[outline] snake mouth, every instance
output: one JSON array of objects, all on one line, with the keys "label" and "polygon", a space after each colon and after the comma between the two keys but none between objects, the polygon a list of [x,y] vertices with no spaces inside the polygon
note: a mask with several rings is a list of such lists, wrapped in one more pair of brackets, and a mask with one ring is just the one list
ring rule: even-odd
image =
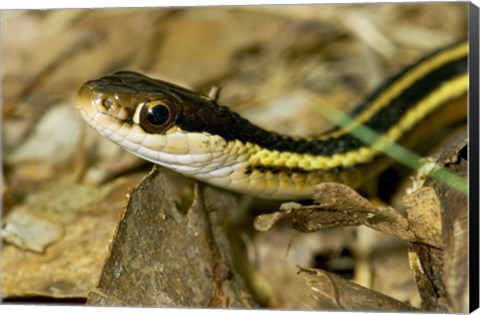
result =
[{"label": "snake mouth", "polygon": [[91,89],[85,84],[79,89],[76,95],[75,102],[77,110],[81,113],[82,118],[87,121],[91,121],[97,112],[103,112],[102,108],[97,106],[93,101],[93,97]]}]

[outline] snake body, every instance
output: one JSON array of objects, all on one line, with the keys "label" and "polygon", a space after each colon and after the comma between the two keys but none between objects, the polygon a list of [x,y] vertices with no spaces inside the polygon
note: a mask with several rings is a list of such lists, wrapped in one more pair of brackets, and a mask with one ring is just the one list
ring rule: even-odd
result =
[{"label": "snake body", "polygon": [[[219,187],[268,199],[296,199],[309,197],[316,183],[331,181],[345,183],[354,187],[358,186],[367,178],[381,171],[388,163],[378,150],[354,137],[351,133],[354,125],[334,129],[315,138],[297,138],[268,131],[253,124],[228,108],[207,97],[188,89],[134,72],[122,71],[85,83],[78,92],[76,102],[82,118],[99,133],[136,155],[152,162]],[[352,114],[357,123],[367,126],[390,141],[402,142],[430,122],[427,118],[431,117],[445,105],[464,96],[468,88],[467,60],[468,48],[467,43],[458,43],[435,52],[423,58],[387,81],[356,107]],[[458,105],[455,111],[461,113],[466,111],[466,105]]]}]

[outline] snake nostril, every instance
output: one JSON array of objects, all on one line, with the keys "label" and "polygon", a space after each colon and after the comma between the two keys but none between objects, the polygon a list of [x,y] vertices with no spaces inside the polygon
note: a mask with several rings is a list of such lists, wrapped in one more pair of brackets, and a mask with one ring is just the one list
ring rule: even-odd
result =
[{"label": "snake nostril", "polygon": [[102,105],[105,109],[109,110],[113,108],[115,104],[114,101],[113,102],[111,98],[107,98],[102,101]]}]

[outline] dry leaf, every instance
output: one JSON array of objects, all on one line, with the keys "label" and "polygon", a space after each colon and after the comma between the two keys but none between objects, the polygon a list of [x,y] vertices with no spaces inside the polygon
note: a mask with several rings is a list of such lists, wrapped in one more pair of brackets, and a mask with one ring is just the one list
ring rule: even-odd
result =
[{"label": "dry leaf", "polygon": [[310,295],[320,303],[325,309],[347,311],[366,311],[399,312],[404,311],[409,312],[418,311],[418,310],[406,304],[387,296],[372,290],[363,287],[350,281],[344,279],[334,274],[319,269],[315,269],[300,267],[300,274],[303,275],[312,291]]},{"label": "dry leaf", "polygon": [[288,217],[292,219],[293,228],[302,232],[312,232],[321,229],[362,225],[409,242],[415,242],[427,244],[438,248],[438,244],[429,239],[414,234],[411,230],[408,220],[391,207],[385,207],[380,209],[371,204],[368,200],[361,196],[348,186],[336,183],[323,183],[315,186],[314,199],[314,204],[305,206],[295,203],[286,203],[282,205],[280,211],[269,214],[259,215],[255,221],[255,227],[259,230],[264,231],[269,229],[274,223],[283,218]]},{"label": "dry leaf", "polygon": [[233,275],[233,271],[226,261],[225,256],[218,246],[212,233],[209,217],[198,189],[196,189],[194,201],[186,213],[180,212],[169,195],[165,178],[161,171],[155,168],[132,192],[116,231],[108,257],[103,268],[98,285],[89,295],[88,301],[89,305],[184,307],[248,307],[254,303],[248,299],[246,293]]},{"label": "dry leaf", "polygon": [[[412,271],[422,299],[422,308],[431,311],[454,312],[468,312],[469,306],[468,249],[467,196],[457,191],[446,184],[430,178],[425,178],[425,174],[420,173],[415,181],[416,189],[404,198],[408,208],[409,221],[415,222],[415,233],[441,242],[443,251],[418,244],[409,244],[409,258]],[[446,140],[433,163],[445,167],[456,174],[466,178],[468,170],[466,158],[467,144],[464,134],[460,133]]]}]

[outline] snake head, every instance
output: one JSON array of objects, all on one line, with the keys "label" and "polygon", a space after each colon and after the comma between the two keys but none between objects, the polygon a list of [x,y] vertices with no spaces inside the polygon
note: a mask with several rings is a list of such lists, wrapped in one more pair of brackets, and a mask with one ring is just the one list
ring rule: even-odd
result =
[{"label": "snake head", "polygon": [[183,116],[182,107],[178,105],[184,100],[171,91],[187,90],[166,82],[151,79],[141,74],[127,71],[122,71],[94,80],[88,81],[82,86],[77,94],[76,101],[77,106],[83,118],[88,122],[95,118],[96,115],[107,115],[119,121],[131,124],[139,124],[145,132],[158,134],[166,132],[174,123],[178,123]]},{"label": "snake head", "polygon": [[77,106],[82,116],[87,122],[91,120],[98,114],[107,115],[117,120],[132,124],[136,124],[146,132],[152,134],[166,134],[171,128],[176,126],[186,131],[193,132],[200,132],[207,131],[211,134],[216,134],[220,135],[228,140],[238,138],[227,133],[236,125],[249,123],[238,115],[232,112],[226,107],[219,105],[208,97],[171,83],[153,79],[138,73],[127,71],[121,71],[95,80],[88,81],[82,86],[77,94],[76,100]]},{"label": "snake head", "polygon": [[249,123],[225,107],[221,106],[207,97],[179,86],[164,81],[156,80],[135,72],[123,71],[86,82],[77,93],[76,104],[82,118],[99,133],[136,155],[153,162],[181,172],[187,175],[201,175],[219,167],[229,166],[246,160],[248,156],[235,153],[236,142],[231,140],[237,137],[231,130],[241,130],[235,125],[242,124],[243,131]]}]

